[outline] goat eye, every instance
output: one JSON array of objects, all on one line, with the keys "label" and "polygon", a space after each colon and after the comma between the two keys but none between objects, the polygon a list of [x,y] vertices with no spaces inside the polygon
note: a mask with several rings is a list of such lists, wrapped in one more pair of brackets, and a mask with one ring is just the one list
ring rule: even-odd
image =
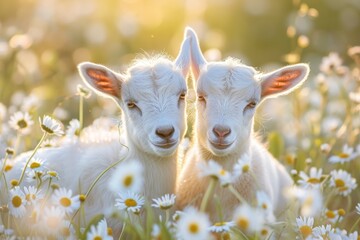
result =
[{"label": "goat eye", "polygon": [[205,97],[200,95],[199,97],[198,95],[198,101],[205,101]]},{"label": "goat eye", "polygon": [[186,96],[186,94],[185,93],[181,93],[179,97],[180,100],[184,100]]},{"label": "goat eye", "polygon": [[131,109],[132,108],[136,107],[136,104],[133,102],[129,102],[128,104],[127,102],[127,107]]},{"label": "goat eye", "polygon": [[253,102],[249,102],[245,108],[245,110],[248,109],[254,109],[256,106],[257,105],[256,102],[252,101]]}]

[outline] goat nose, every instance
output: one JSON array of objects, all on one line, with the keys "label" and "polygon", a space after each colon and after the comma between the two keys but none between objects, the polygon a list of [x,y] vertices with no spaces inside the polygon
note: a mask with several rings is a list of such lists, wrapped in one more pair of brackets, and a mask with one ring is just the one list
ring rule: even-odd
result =
[{"label": "goat nose", "polygon": [[156,129],[156,134],[160,137],[164,139],[166,139],[170,138],[173,134],[175,130],[173,126],[166,126],[164,127],[160,127]]},{"label": "goat nose", "polygon": [[227,136],[231,133],[231,129],[229,127],[221,125],[215,125],[213,129],[213,133],[214,133],[216,137],[221,137],[223,138]]}]

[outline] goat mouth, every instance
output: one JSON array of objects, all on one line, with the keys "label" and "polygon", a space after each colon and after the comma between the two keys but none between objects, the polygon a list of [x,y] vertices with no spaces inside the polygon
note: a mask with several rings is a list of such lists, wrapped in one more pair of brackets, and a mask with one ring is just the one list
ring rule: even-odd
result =
[{"label": "goat mouth", "polygon": [[167,149],[168,149],[176,145],[177,143],[177,141],[173,141],[173,142],[157,143],[154,143],[152,144],[160,148]]},{"label": "goat mouth", "polygon": [[219,142],[214,142],[210,140],[209,139],[210,144],[215,148],[221,150],[226,149],[232,145],[233,143],[234,142],[229,143]]}]

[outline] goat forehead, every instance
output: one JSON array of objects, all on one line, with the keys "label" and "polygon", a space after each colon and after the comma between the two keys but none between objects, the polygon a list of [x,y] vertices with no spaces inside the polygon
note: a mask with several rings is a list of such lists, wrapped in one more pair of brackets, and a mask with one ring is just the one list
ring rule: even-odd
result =
[{"label": "goat forehead", "polygon": [[255,94],[259,86],[259,82],[255,78],[255,71],[253,68],[241,65],[237,65],[233,66],[225,63],[226,62],[217,63],[209,64],[207,70],[203,72],[199,80],[198,85],[198,91],[206,93],[208,95],[214,94],[217,95],[224,95],[228,96],[235,95],[242,95]]},{"label": "goat forehead", "polygon": [[126,87],[124,87],[124,97],[129,99],[150,101],[155,101],[159,98],[163,99],[164,98],[173,96],[178,95],[181,91],[186,90],[186,85],[185,81],[181,75],[177,72],[171,69],[156,69],[155,66],[144,71],[138,72],[130,76],[130,77],[126,83]]}]

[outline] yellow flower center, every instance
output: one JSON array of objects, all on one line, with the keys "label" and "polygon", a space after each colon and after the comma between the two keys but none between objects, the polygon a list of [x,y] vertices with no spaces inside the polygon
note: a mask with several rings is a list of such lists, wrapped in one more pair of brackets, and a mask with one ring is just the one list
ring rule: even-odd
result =
[{"label": "yellow flower center", "polygon": [[268,207],[266,203],[264,203],[261,205],[263,209],[268,209]]},{"label": "yellow flower center", "polygon": [[307,181],[307,182],[312,184],[316,184],[320,183],[320,179],[316,178],[309,178]]},{"label": "yellow flower center", "polygon": [[12,179],[10,183],[11,183],[11,185],[15,187],[16,185],[17,187],[19,183],[17,179]]},{"label": "yellow flower center", "polygon": [[28,126],[27,122],[23,119],[22,119],[18,121],[17,124],[19,127],[20,128],[22,129],[27,127]]},{"label": "yellow flower center", "polygon": [[38,162],[32,162],[30,165],[30,167],[31,169],[38,168],[42,165]]},{"label": "yellow flower center", "polygon": [[41,128],[46,132],[50,134],[53,134],[54,132],[54,131],[45,125],[43,124],[41,124]]},{"label": "yellow flower center", "polygon": [[57,177],[57,172],[55,171],[49,171],[46,173],[52,177]]},{"label": "yellow flower center", "polygon": [[111,227],[109,227],[108,226],[107,231],[108,236],[112,236],[113,235],[113,231]]},{"label": "yellow flower center", "polygon": [[22,203],[22,201],[21,197],[20,197],[16,195],[16,197],[15,195],[12,199],[12,205],[16,208],[20,207]]},{"label": "yellow flower center", "polygon": [[84,202],[86,200],[86,196],[84,194],[80,194],[79,196],[79,200],[82,202]]},{"label": "yellow flower center", "polygon": [[4,170],[6,172],[10,171],[13,167],[11,166],[13,165],[7,165],[9,164],[5,165]]},{"label": "yellow flower center", "polygon": [[338,213],[340,216],[344,216],[346,213],[347,212],[343,209],[338,209]]},{"label": "yellow flower center", "polygon": [[28,201],[37,199],[35,198],[37,197],[33,194],[26,194],[25,199]]},{"label": "yellow flower center", "polygon": [[226,225],[226,222],[218,222],[213,225],[215,226],[219,226],[217,227],[222,226]]},{"label": "yellow flower center", "polygon": [[100,236],[96,236],[92,239],[95,240],[102,240],[102,237]]},{"label": "yellow flower center", "polygon": [[237,221],[237,223],[238,227],[244,230],[247,230],[248,229],[250,224],[247,218],[240,217]]},{"label": "yellow flower center", "polygon": [[261,236],[267,236],[269,232],[268,231],[268,230],[264,228],[264,230],[263,228],[260,232]]},{"label": "yellow flower center", "polygon": [[312,234],[312,228],[309,226],[305,225],[303,226],[302,226],[299,228],[300,232],[304,238],[306,238]]},{"label": "yellow flower center", "polygon": [[243,173],[245,173],[249,171],[250,167],[249,165],[244,165],[242,169]]},{"label": "yellow flower center", "polygon": [[337,189],[338,187],[338,190],[342,192],[342,191],[346,191],[348,188],[345,183],[342,179],[335,179],[335,185]]},{"label": "yellow flower center", "polygon": [[329,210],[324,214],[328,217],[326,218],[332,219],[336,217],[336,215],[333,211]]},{"label": "yellow flower center", "polygon": [[338,157],[341,158],[345,159],[349,157],[350,155],[346,153],[342,153],[338,154]]},{"label": "yellow flower center", "polygon": [[125,177],[123,181],[124,186],[128,187],[132,185],[133,181],[133,176],[131,175],[129,175]]},{"label": "yellow flower center", "polygon": [[221,236],[221,239],[224,240],[231,240],[231,235],[227,232],[223,232]]},{"label": "yellow flower center", "polygon": [[226,174],[226,171],[223,169],[221,169],[219,173],[222,177],[223,176]]},{"label": "yellow flower center", "polygon": [[197,223],[193,223],[189,224],[189,225],[188,229],[191,234],[195,234],[199,232],[199,227]]},{"label": "yellow flower center", "polygon": [[125,202],[124,202],[127,207],[133,207],[137,206],[137,202],[133,199],[129,198],[130,199],[126,199]]},{"label": "yellow flower center", "polygon": [[68,197],[64,197],[60,199],[60,204],[65,207],[69,207],[71,204],[71,199],[67,198]]}]

